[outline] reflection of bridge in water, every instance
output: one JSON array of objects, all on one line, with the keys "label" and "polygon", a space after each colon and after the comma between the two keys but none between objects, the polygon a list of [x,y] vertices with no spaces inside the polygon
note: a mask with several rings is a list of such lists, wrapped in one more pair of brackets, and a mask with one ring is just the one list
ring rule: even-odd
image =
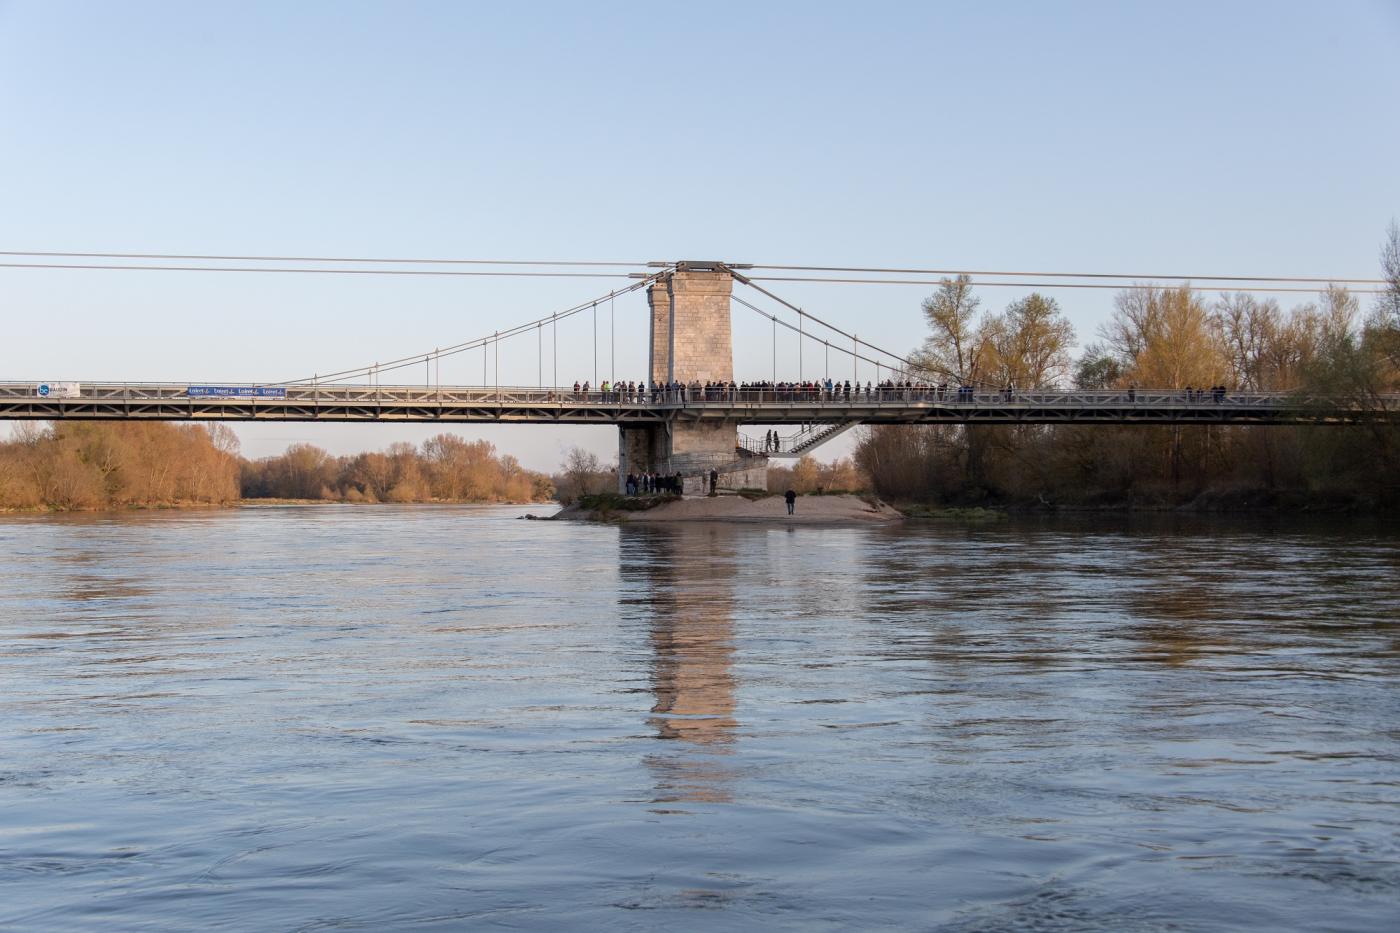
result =
[{"label": "reflection of bridge in water", "polygon": [[651,688],[654,700],[648,722],[658,738],[676,743],[672,748],[647,756],[646,763],[656,779],[658,801],[724,802],[730,799],[733,774],[727,762],[736,729],[736,679],[734,673],[734,545],[726,528],[689,527],[673,529],[625,528],[620,567],[623,579],[636,579],[645,598],[633,604],[647,623],[653,655]]}]

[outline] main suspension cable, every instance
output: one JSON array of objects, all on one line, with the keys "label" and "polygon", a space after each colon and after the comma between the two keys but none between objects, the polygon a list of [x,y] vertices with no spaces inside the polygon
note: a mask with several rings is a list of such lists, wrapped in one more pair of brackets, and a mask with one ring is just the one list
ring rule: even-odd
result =
[{"label": "main suspension cable", "polygon": [[[799,342],[805,337],[815,340],[821,340],[827,348],[833,347],[855,359],[873,364],[878,370],[882,367],[893,372],[900,369],[931,373],[952,378],[964,384],[976,384],[992,387],[996,385],[986,380],[969,379],[952,371],[901,358],[885,352],[866,342],[853,337],[853,342],[876,351],[890,358],[901,360],[903,367],[897,367],[840,346],[818,337],[739,297],[731,295],[732,300],[771,320],[775,327],[779,325],[799,335]],[[773,369],[776,383],[776,336],[775,338]]]},{"label": "main suspension cable", "polygon": [[0,250],[0,256],[130,259],[149,259],[205,261],[358,263],[383,264],[535,266],[558,266],[646,267],[649,263],[630,261],[482,259],[440,258],[305,256],[188,254],[109,252],[76,252]]},{"label": "main suspension cable", "polygon": [[867,342],[859,340],[855,335],[847,332],[817,317],[766,289],[754,283],[754,280],[732,269],[724,268],[737,280],[796,312],[800,317],[809,319],[847,339],[866,346],[878,353],[908,365],[913,365],[908,359]]},{"label": "main suspension cable", "polygon": [[267,385],[294,385],[314,383],[339,382],[354,376],[372,373],[377,374],[416,365],[421,361],[450,356],[479,348],[485,349],[488,344],[523,333],[536,326],[551,322],[557,334],[557,322],[580,313],[609,298],[627,294],[645,287],[667,273],[662,271],[637,280],[625,288],[582,302],[562,311],[511,327],[505,330],[426,353],[419,353],[403,357],[381,364],[374,364],[274,383]]},{"label": "main suspension cable", "polygon": [[269,267],[141,265],[127,264],[30,263],[0,262],[0,268],[124,271],[164,271],[281,274],[372,275],[397,276],[432,276],[590,278],[628,278],[631,274],[619,272],[574,272],[418,269],[376,269]]},{"label": "main suspension cable", "polygon": [[[790,282],[840,284],[914,285],[925,287],[938,287],[940,281],[919,279],[803,277],[799,276],[755,276],[750,281]],[[1101,289],[1132,290],[1151,286],[1141,282],[1131,283],[1044,282],[1026,281],[983,281],[970,281],[969,286],[1062,289]],[[1317,294],[1318,288],[1279,286],[1237,286],[1221,290],[1252,293],[1302,293]],[[1386,293],[1385,289],[1347,288],[1348,293],[1373,295]],[[1356,280],[1317,280],[1335,283],[1339,281],[1360,281]]]},{"label": "main suspension cable", "polygon": [[1045,278],[1072,278],[1195,281],[1290,282],[1298,283],[1387,284],[1385,279],[1259,275],[1223,275],[1135,274],[1087,272],[1011,271],[866,267],[753,264],[749,268],[784,271],[834,272],[955,276],[959,275],[1004,277],[1017,276],[1031,276]]}]

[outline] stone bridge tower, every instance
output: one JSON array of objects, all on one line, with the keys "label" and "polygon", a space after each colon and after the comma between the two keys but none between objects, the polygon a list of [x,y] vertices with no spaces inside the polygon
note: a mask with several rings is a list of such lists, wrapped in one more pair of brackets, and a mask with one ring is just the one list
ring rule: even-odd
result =
[{"label": "stone bridge tower", "polygon": [[[679,262],[675,270],[649,286],[650,336],[649,380],[654,384],[734,381],[730,299],[734,278],[722,264],[713,262]],[[698,492],[701,479],[714,469],[721,473],[721,485],[733,488],[766,485],[766,461],[762,457],[741,456],[737,449],[737,422],[689,423],[678,419],[658,424],[620,427],[619,466],[619,490],[624,486],[626,474],[655,471],[670,475],[679,471],[686,477],[686,492]]]}]

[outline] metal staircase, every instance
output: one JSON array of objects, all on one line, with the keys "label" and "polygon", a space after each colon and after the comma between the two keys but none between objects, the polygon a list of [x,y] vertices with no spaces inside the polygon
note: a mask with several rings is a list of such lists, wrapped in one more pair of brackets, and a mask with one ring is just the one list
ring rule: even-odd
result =
[{"label": "metal staircase", "polygon": [[800,457],[860,424],[858,420],[832,424],[822,423],[813,423],[806,425],[799,431],[791,435],[779,437],[778,450],[765,450],[763,441],[743,434],[739,434],[739,447],[753,455],[782,458]]}]

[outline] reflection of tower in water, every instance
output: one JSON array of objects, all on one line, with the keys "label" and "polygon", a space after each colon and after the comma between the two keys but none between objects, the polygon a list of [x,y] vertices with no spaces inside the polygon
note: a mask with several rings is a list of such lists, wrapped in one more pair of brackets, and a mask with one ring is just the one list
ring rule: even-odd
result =
[{"label": "reflection of tower in water", "polygon": [[659,800],[728,801],[732,775],[724,761],[734,737],[736,704],[733,659],[734,548],[732,530],[715,527],[685,527],[672,529],[626,529],[623,550],[623,575],[644,588],[628,601],[647,608],[653,658],[651,679],[654,702],[649,722],[659,740],[674,740],[678,745],[649,754],[645,760],[657,777]]}]

